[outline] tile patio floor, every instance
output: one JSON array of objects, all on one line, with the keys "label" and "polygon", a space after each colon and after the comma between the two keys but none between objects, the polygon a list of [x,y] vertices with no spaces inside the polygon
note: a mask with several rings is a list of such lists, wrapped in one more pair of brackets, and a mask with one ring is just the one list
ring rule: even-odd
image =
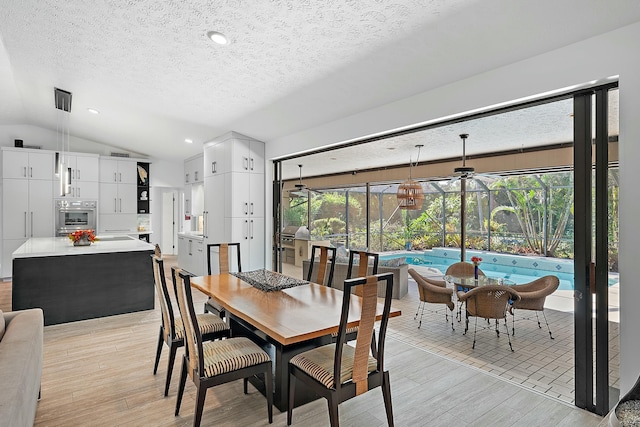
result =
[{"label": "tile patio floor", "polygon": [[[388,333],[390,337],[449,359],[470,365],[509,381],[517,383],[570,404],[574,404],[574,343],[573,300],[571,291],[560,291],[547,298],[545,313],[554,337],[550,339],[544,323],[538,329],[534,312],[520,310],[516,319],[526,316],[534,320],[515,320],[516,335],[512,337],[513,353],[509,348],[504,326],[500,325],[501,336],[497,337],[493,329],[479,329],[487,323],[478,322],[478,328],[476,347],[472,350],[474,317],[470,319],[470,331],[463,336],[464,323],[454,322],[455,332],[451,327],[451,317],[446,322],[443,305],[428,304],[422,320],[422,326],[418,329],[419,319],[414,319],[419,301],[416,283],[409,276],[409,290],[407,295],[399,300],[393,300],[392,307],[402,309],[402,315],[390,320]],[[619,355],[618,293],[617,285],[612,288],[610,295],[610,317],[609,328],[610,386],[619,390]],[[301,269],[289,264],[283,264],[283,272],[294,277],[302,277]],[[511,329],[511,316],[508,314],[508,324]],[[618,396],[612,396],[616,402]]]}]

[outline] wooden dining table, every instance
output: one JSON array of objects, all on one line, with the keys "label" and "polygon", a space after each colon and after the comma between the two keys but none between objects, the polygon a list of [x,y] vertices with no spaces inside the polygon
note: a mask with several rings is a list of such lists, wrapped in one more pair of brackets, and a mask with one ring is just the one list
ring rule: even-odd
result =
[{"label": "wooden dining table", "polygon": [[[226,309],[233,336],[246,336],[253,340],[270,354],[274,365],[274,405],[281,411],[286,411],[288,402],[288,362],[296,354],[332,342],[331,334],[338,331],[343,295],[340,290],[308,282],[281,290],[263,291],[230,273],[196,277],[191,278],[192,286],[212,298]],[[361,299],[355,295],[351,298],[349,314],[348,327],[357,326],[361,308]],[[302,384],[296,384],[295,407],[318,398]],[[266,393],[263,383],[254,378],[252,382],[261,392]],[[391,308],[390,317],[400,316],[401,311]],[[377,313],[378,319],[382,315],[383,305],[378,303]],[[269,272],[272,276],[280,273]]]}]

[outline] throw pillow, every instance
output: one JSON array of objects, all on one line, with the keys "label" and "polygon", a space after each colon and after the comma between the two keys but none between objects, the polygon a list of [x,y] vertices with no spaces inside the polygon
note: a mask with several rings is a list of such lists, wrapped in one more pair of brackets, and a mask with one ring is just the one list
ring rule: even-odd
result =
[{"label": "throw pillow", "polygon": [[2,310],[0,310],[0,341],[1,341],[5,331],[5,322]]}]

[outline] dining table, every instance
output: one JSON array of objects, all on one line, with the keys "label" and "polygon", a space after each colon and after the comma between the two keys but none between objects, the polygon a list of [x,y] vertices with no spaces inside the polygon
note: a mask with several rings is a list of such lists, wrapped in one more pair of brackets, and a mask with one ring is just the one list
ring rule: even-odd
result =
[{"label": "dining table", "polygon": [[[250,338],[271,355],[274,369],[274,405],[281,411],[286,411],[288,403],[288,364],[291,358],[297,354],[332,342],[332,333],[338,333],[343,297],[343,291],[267,270],[258,270],[249,272],[216,274],[191,278],[191,285],[220,304],[225,308],[232,336],[244,336]],[[348,327],[358,326],[361,309],[361,298],[353,294],[350,300]],[[313,393],[299,382],[296,387],[295,407],[320,397]],[[264,383],[255,377],[250,380],[262,393],[267,393]],[[379,321],[383,312],[383,304],[379,302],[376,314]],[[390,318],[401,315],[401,310],[391,308]]]}]

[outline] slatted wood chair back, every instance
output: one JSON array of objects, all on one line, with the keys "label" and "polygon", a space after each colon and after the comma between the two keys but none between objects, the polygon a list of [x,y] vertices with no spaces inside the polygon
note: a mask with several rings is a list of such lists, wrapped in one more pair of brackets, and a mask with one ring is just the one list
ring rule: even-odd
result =
[{"label": "slatted wood chair back", "polygon": [[204,363],[202,358],[203,350],[202,336],[199,329],[195,311],[193,305],[190,281],[190,276],[178,268],[172,267],[172,277],[184,329],[186,347],[185,352],[188,362],[188,374],[193,379],[194,375],[201,376],[204,371]]},{"label": "slatted wood chair back", "polygon": [[[315,279],[315,283],[332,287],[333,283],[333,277],[335,268],[336,256],[337,252],[336,248],[314,245],[312,247],[308,273],[306,280],[311,282],[313,274],[316,256],[316,251],[319,251],[319,260],[318,264],[317,275]],[[325,284],[325,279],[327,268],[329,265],[329,270],[328,279]]]},{"label": "slatted wood chair back", "polygon": [[[356,277],[365,277],[370,274],[374,275],[378,273],[379,254],[365,251],[358,251],[350,250],[347,274],[347,280]],[[355,256],[358,255],[358,264],[354,277]],[[361,288],[357,288],[353,291],[360,296]],[[369,260],[373,261],[370,266]]]},{"label": "slatted wood chair back", "polygon": [[[341,378],[342,366],[342,351],[347,339],[347,327],[350,309],[353,305],[351,300],[356,289],[361,288],[361,310],[354,354],[352,381],[355,385],[357,396],[368,391],[370,344],[374,335],[374,328],[378,298],[378,282],[384,282],[385,286],[384,307],[379,329],[377,344],[377,351],[372,355],[377,361],[376,372],[380,373],[384,372],[384,357],[385,341],[391,305],[393,282],[393,273],[386,273],[345,280],[344,284],[343,301],[338,335],[334,359],[334,378]],[[336,388],[340,388],[342,384],[336,384]]]},{"label": "slatted wood chair back", "polygon": [[235,246],[237,263],[236,271],[241,272],[241,260],[240,243],[215,243],[207,245],[207,262],[208,274],[212,275],[212,255],[215,253],[211,252],[213,248],[219,248],[218,257],[219,260],[218,265],[220,274],[229,273],[232,269],[230,263],[230,252]]},{"label": "slatted wood chair back", "polygon": [[169,338],[174,339],[175,337],[175,324],[173,308],[168,290],[164,273],[164,264],[162,258],[156,255],[151,255],[152,261],[155,285],[161,310],[164,339],[167,342]]}]

